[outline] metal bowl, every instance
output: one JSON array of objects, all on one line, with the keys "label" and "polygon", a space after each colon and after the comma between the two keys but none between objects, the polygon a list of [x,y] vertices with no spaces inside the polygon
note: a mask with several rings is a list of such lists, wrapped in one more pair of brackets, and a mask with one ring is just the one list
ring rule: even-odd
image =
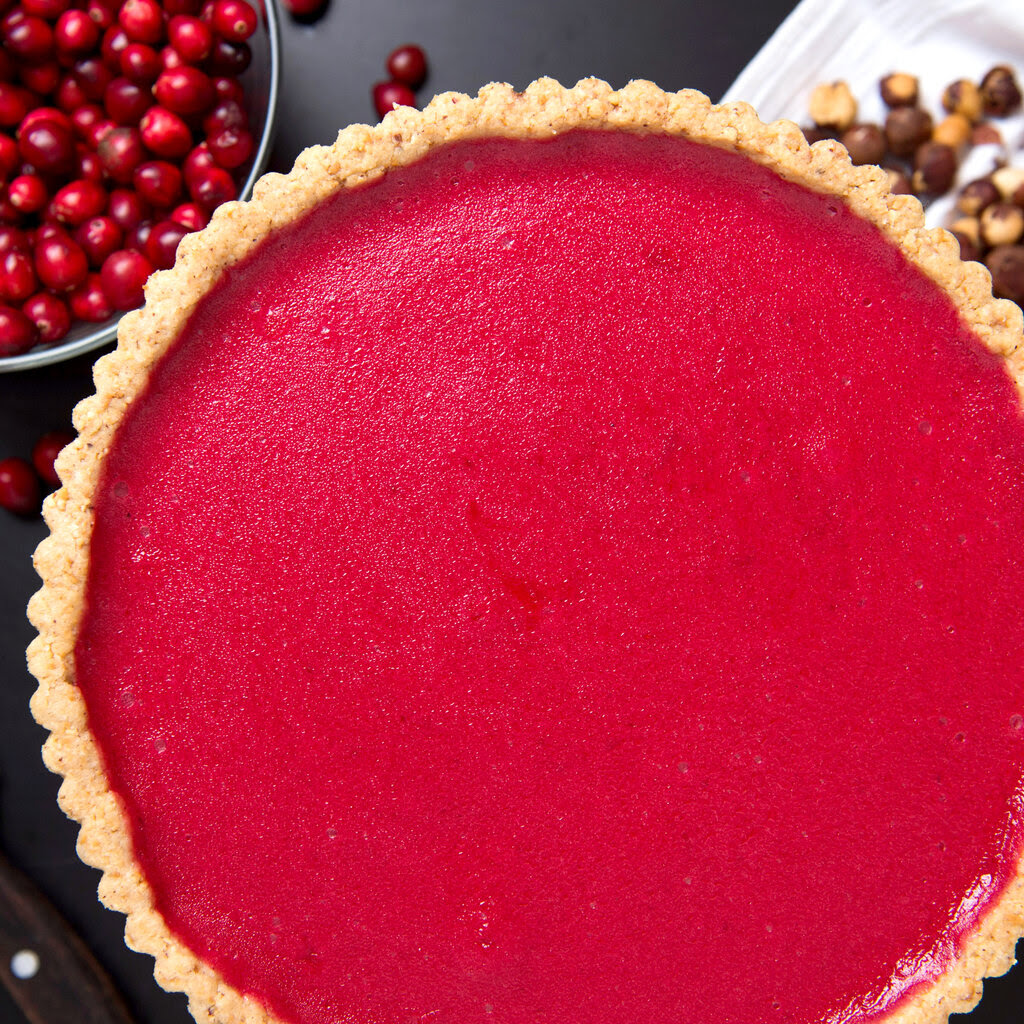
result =
[{"label": "metal bowl", "polygon": [[[241,200],[249,197],[256,181],[265,169],[274,135],[280,76],[281,50],[278,12],[275,0],[250,0],[260,16],[260,26],[249,41],[252,52],[252,62],[242,77],[247,98],[252,129],[258,144],[240,194]],[[81,355],[115,341],[119,315],[101,324],[77,323],[61,341],[49,346],[38,346],[24,354],[0,358],[0,373],[32,368],[54,363]]]}]

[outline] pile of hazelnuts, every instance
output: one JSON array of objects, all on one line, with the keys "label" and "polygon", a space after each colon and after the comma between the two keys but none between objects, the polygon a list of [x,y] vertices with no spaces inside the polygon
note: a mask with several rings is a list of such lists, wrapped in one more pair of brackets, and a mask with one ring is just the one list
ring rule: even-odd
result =
[{"label": "pile of hazelnuts", "polygon": [[[947,86],[942,96],[943,117],[937,119],[920,105],[919,83],[917,77],[900,71],[886,75],[879,83],[880,95],[888,111],[883,125],[857,121],[858,105],[846,82],[820,84],[812,93],[808,109],[815,125],[803,129],[809,142],[835,138],[846,147],[854,164],[877,164],[886,170],[893,193],[914,194],[926,201],[950,192],[965,153],[973,146],[1004,143],[999,128],[989,120],[1017,113],[1022,107],[1022,92],[1013,69],[1002,64],[990,69],[979,83],[960,78]],[[992,273],[995,294],[1024,304],[1024,237],[1024,170],[1001,165],[986,177],[966,184],[957,198],[958,218],[949,227],[960,243],[962,259],[983,261]]]},{"label": "pile of hazelnuts", "polygon": [[0,356],[11,356],[61,340],[76,322],[102,322],[141,303],[143,285],[151,271],[172,265],[181,237],[205,226],[215,207],[238,196],[239,181],[255,147],[240,78],[252,59],[248,41],[259,24],[256,9],[245,0],[15,0],[0,0],[0,315]]}]

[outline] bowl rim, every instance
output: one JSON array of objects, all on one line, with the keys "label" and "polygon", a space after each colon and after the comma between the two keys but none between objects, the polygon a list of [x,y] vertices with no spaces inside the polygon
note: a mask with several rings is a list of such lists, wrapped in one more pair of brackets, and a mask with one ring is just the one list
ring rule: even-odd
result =
[{"label": "bowl rim", "polygon": [[[240,191],[239,200],[243,201],[250,198],[255,184],[266,168],[276,129],[281,72],[280,16],[276,0],[249,0],[263,17],[267,32],[270,56],[266,114],[263,129],[250,171]],[[0,357],[0,374],[49,365],[79,356],[116,340],[120,319],[119,315],[115,321],[73,341],[47,348],[37,348],[21,355]]]}]

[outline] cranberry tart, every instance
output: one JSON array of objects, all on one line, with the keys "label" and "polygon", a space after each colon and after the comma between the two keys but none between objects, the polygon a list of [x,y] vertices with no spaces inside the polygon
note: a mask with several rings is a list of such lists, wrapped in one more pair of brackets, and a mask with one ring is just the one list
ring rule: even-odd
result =
[{"label": "cranberry tart", "polygon": [[520,94],[500,84],[343,130],[334,146],[305,151],[290,174],[265,176],[250,203],[222,206],[207,229],[182,241],[176,266],[148,281],[145,308],[123,319],[118,350],[96,364],[96,394],[77,407],[78,440],[59,457],[63,486],[45,505],[51,533],[36,555],[44,586],[31,604],[36,717],[50,730],[45,763],[64,776],[61,806],[82,824],[79,853],[102,871],[101,900],[127,915],[127,943],[155,957],[158,982],[187,993],[197,1021],[298,1023],[597,1024],[703,1020],[745,1024],[936,1024],[976,1003],[984,976],[1006,971],[1024,926],[1024,420],[1021,408],[1021,317],[945,232],[925,230],[916,199],[888,194],[881,169],[853,166],[835,143],[808,145],[792,123],[761,124],[749,107],[635,83],[618,92],[595,80],[567,89],[544,79]]}]

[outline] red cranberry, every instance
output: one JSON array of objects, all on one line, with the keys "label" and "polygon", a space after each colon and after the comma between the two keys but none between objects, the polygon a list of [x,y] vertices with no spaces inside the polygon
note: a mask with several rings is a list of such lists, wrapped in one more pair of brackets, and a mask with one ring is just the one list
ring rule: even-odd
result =
[{"label": "red cranberry", "polygon": [[19,70],[19,76],[23,84],[32,91],[44,96],[51,94],[58,88],[62,75],[61,67],[54,61],[44,63],[24,66]]},{"label": "red cranberry", "polygon": [[241,104],[233,100],[226,100],[218,103],[204,118],[202,124],[204,133],[208,136],[214,135],[226,129],[248,129],[249,125],[247,112]]},{"label": "red cranberry", "polygon": [[[4,50],[0,49],[0,81],[9,82],[13,81],[16,76],[16,72],[15,65],[11,57]],[[10,3],[10,0],[3,0],[3,3]]]},{"label": "red cranberry", "polygon": [[29,162],[40,171],[49,174],[64,174],[71,170],[75,161],[74,138],[72,130],[51,120],[40,120],[19,133],[19,150],[24,159]]},{"label": "red cranberry", "polygon": [[192,149],[183,162],[182,166],[186,183],[191,187],[192,182],[208,170],[217,166],[207,144],[204,142]]},{"label": "red cranberry", "polygon": [[139,128],[143,142],[157,156],[172,159],[183,157],[192,147],[192,137],[190,129],[178,115],[161,106],[153,106],[145,114],[140,122]]},{"label": "red cranberry", "polygon": [[110,194],[108,202],[107,214],[122,231],[126,232],[135,228],[140,223],[149,217],[150,211],[148,204],[133,189],[114,189]]},{"label": "red cranberry", "polygon": [[327,6],[327,0],[283,0],[284,5],[292,16],[305,21],[312,20],[321,15]]},{"label": "red cranberry", "polygon": [[198,18],[190,15],[180,14],[171,18],[168,27],[168,36],[170,44],[186,63],[193,64],[200,62],[208,56],[213,44],[213,35],[209,27]]},{"label": "red cranberry", "polygon": [[8,187],[8,197],[12,205],[22,214],[36,213],[45,207],[49,198],[45,183],[36,175],[20,175],[11,181]]},{"label": "red cranberry", "polygon": [[153,222],[149,220],[144,220],[126,234],[122,248],[132,250],[141,253],[145,252],[146,246],[153,227]]},{"label": "red cranberry", "polygon": [[37,242],[34,252],[36,270],[41,281],[46,287],[58,292],[68,291],[78,287],[85,281],[88,271],[88,261],[84,251],[74,240],[65,235],[48,238]]},{"label": "red cranberry", "polygon": [[76,147],[76,178],[102,185],[104,181],[104,174],[102,165],[97,154],[82,143]]},{"label": "red cranberry", "polygon": [[208,139],[209,150],[219,166],[229,169],[239,168],[251,156],[253,149],[253,139],[250,133],[242,129],[229,129],[224,130]]},{"label": "red cranberry", "polygon": [[90,273],[83,284],[69,294],[68,299],[72,314],[78,319],[90,322],[104,322],[114,315],[114,307],[104,291],[99,273]]},{"label": "red cranberry", "polygon": [[104,261],[101,271],[102,287],[115,308],[119,310],[127,310],[135,308],[142,304],[144,296],[143,290],[146,281],[153,270],[152,264],[142,253],[130,250],[121,250],[112,254]]},{"label": "red cranberry", "polygon": [[67,238],[67,233],[63,226],[55,222],[48,221],[40,225],[32,234],[33,240],[35,244],[57,238]]},{"label": "red cranberry", "polygon": [[151,85],[157,78],[163,66],[159,54],[154,48],[142,43],[130,43],[120,54],[119,60],[121,73],[127,78],[134,82],[145,85]]},{"label": "red cranberry", "polygon": [[427,65],[425,53],[419,46],[408,44],[394,50],[387,59],[387,69],[393,80],[405,85],[412,89],[418,88],[425,80],[427,73]]},{"label": "red cranberry", "polygon": [[378,115],[382,118],[396,106],[406,106],[415,107],[415,95],[409,87],[399,82],[378,82],[373,86],[372,93],[374,105]]},{"label": "red cranberry", "polygon": [[31,249],[28,237],[25,232],[16,227],[9,225],[0,225],[0,256],[13,251],[22,251],[27,252]]},{"label": "red cranberry", "polygon": [[103,117],[88,128],[85,134],[85,141],[92,147],[97,150],[113,131],[119,127],[110,118]]},{"label": "red cranberry", "polygon": [[130,125],[138,123],[144,113],[153,104],[150,91],[124,77],[114,79],[107,87],[105,94],[105,107],[111,118],[120,125]]},{"label": "red cranberry", "polygon": [[256,12],[245,0],[215,0],[212,13],[211,25],[214,31],[222,38],[235,43],[243,42],[254,34],[258,23]]},{"label": "red cranberry", "polygon": [[126,0],[118,15],[117,21],[133,41],[151,44],[159,42],[163,36],[163,13],[158,3],[153,0]]},{"label": "red cranberry", "polygon": [[145,254],[156,269],[165,269],[171,267],[174,263],[176,252],[181,239],[189,233],[188,229],[179,223],[167,219],[154,225],[146,242]]},{"label": "red cranberry", "polygon": [[34,346],[38,339],[38,333],[32,321],[20,311],[11,307],[0,305],[0,357],[14,356],[26,352]]},{"label": "red cranberry", "polygon": [[208,217],[199,205],[193,202],[189,202],[180,205],[171,212],[170,219],[186,228],[190,232],[202,229],[208,222]]},{"label": "red cranberry", "polygon": [[179,199],[182,189],[182,173],[177,166],[165,161],[149,161],[136,168],[133,178],[133,183],[137,192],[154,207],[163,208],[169,207]]},{"label": "red cranberry", "polygon": [[[28,462],[18,457],[10,457],[0,461],[0,507],[22,516],[35,515],[39,510],[41,496],[38,478]],[[0,356],[18,354],[27,350],[34,342],[34,335],[32,342],[19,348],[8,351],[7,340],[9,336],[22,335],[27,330],[35,331],[34,327],[24,315],[7,307],[0,306]],[[13,331],[9,331],[9,314],[13,314],[22,322]]]},{"label": "red cranberry", "polygon": [[103,110],[99,105],[84,103],[76,108],[71,115],[71,121],[78,135],[82,138],[88,138],[92,129],[105,118]]},{"label": "red cranberry", "polygon": [[97,149],[98,156],[105,172],[110,179],[120,184],[127,184],[131,181],[136,167],[144,160],[146,155],[142,142],[142,137],[137,129],[129,127],[118,127],[104,138]]},{"label": "red cranberry", "polygon": [[22,217],[22,213],[15,205],[11,203],[9,196],[5,194],[0,194],[0,225],[16,225],[21,223]]},{"label": "red cranberry", "polygon": [[101,32],[106,29],[116,22],[116,9],[112,10],[104,0],[87,0],[86,8],[87,14]]},{"label": "red cranberry", "polygon": [[126,32],[118,25],[113,25],[105,30],[101,46],[101,56],[106,66],[116,73],[120,70],[120,55],[131,42]]},{"label": "red cranberry", "polygon": [[55,28],[55,43],[59,52],[77,56],[93,52],[100,39],[101,27],[84,11],[73,9],[64,12],[57,21]]},{"label": "red cranberry", "polygon": [[[38,292],[25,301],[21,310],[35,325],[39,333],[40,344],[52,344],[64,337],[70,329],[71,323],[70,313],[65,302],[48,292]],[[40,473],[51,483],[58,483],[42,473],[33,453],[33,458]]]},{"label": "red cranberry", "polygon": [[4,29],[4,45],[8,52],[18,59],[32,63],[42,61],[51,56],[54,51],[54,33],[49,24],[40,18],[32,16],[26,16]]},{"label": "red cranberry", "polygon": [[241,105],[245,103],[245,95],[244,90],[237,78],[230,76],[216,76],[211,79],[216,93],[218,103],[226,101],[233,101]]},{"label": "red cranberry", "polygon": [[98,269],[109,255],[122,247],[123,231],[110,216],[99,216],[91,219],[78,227],[74,235],[75,240],[83,249],[92,268]]},{"label": "red cranberry", "polygon": [[200,7],[200,0],[163,0],[163,7],[166,14],[171,18],[180,15],[194,16],[198,14]]},{"label": "red cranberry", "polygon": [[74,227],[81,225],[86,221],[103,213],[107,205],[107,193],[100,185],[88,180],[76,180],[59,189],[51,204],[57,220]]},{"label": "red cranberry", "polygon": [[156,100],[169,110],[182,115],[198,114],[209,108],[215,99],[215,94],[211,80],[206,74],[194,67],[184,66],[180,68],[164,71],[157,80],[153,90]]},{"label": "red cranberry", "polygon": [[13,250],[0,258],[0,296],[7,302],[20,304],[37,290],[38,285],[31,255],[21,250]]},{"label": "red cranberry", "polygon": [[251,50],[246,42],[234,43],[221,39],[215,39],[210,55],[207,59],[206,65],[209,73],[215,76],[233,75],[237,76],[242,74],[248,67],[251,62]]},{"label": "red cranberry", "polygon": [[5,134],[0,134],[0,180],[6,181],[19,165],[20,161],[20,154],[17,144],[14,139]]},{"label": "red cranberry", "polygon": [[70,131],[73,127],[73,122],[63,111],[53,107],[39,106],[29,112],[22,121],[18,129],[19,139],[36,124],[43,122],[47,122],[58,125]]},{"label": "red cranberry", "polygon": [[[54,486],[59,486],[61,482],[54,466],[57,457],[63,449],[74,440],[74,435],[66,431],[53,431],[44,434],[37,440],[32,451],[32,461],[37,473],[45,482]],[[60,302],[66,316],[68,311]],[[59,303],[61,300],[53,300]]]},{"label": "red cranberry", "polygon": [[29,111],[30,94],[25,90],[15,85],[0,81],[0,126],[11,127],[18,125]]},{"label": "red cranberry", "polygon": [[187,63],[180,53],[171,46],[165,46],[160,52],[161,66],[162,70],[174,70],[186,66]]},{"label": "red cranberry", "polygon": [[85,95],[90,101],[102,101],[107,85],[114,78],[114,74],[99,57],[85,57],[75,62],[73,66],[75,76]]},{"label": "red cranberry", "polygon": [[21,4],[26,13],[42,18],[48,21],[55,21],[70,5],[70,0],[21,0]]},{"label": "red cranberry", "polygon": [[68,74],[63,76],[57,88],[55,98],[57,106],[66,113],[72,114],[83,106],[87,105],[88,100],[80,84],[73,74]]},{"label": "red cranberry", "polygon": [[236,198],[238,193],[236,184],[228,171],[216,166],[199,173],[188,185],[190,194],[195,201],[207,211],[211,211],[223,203]]}]

